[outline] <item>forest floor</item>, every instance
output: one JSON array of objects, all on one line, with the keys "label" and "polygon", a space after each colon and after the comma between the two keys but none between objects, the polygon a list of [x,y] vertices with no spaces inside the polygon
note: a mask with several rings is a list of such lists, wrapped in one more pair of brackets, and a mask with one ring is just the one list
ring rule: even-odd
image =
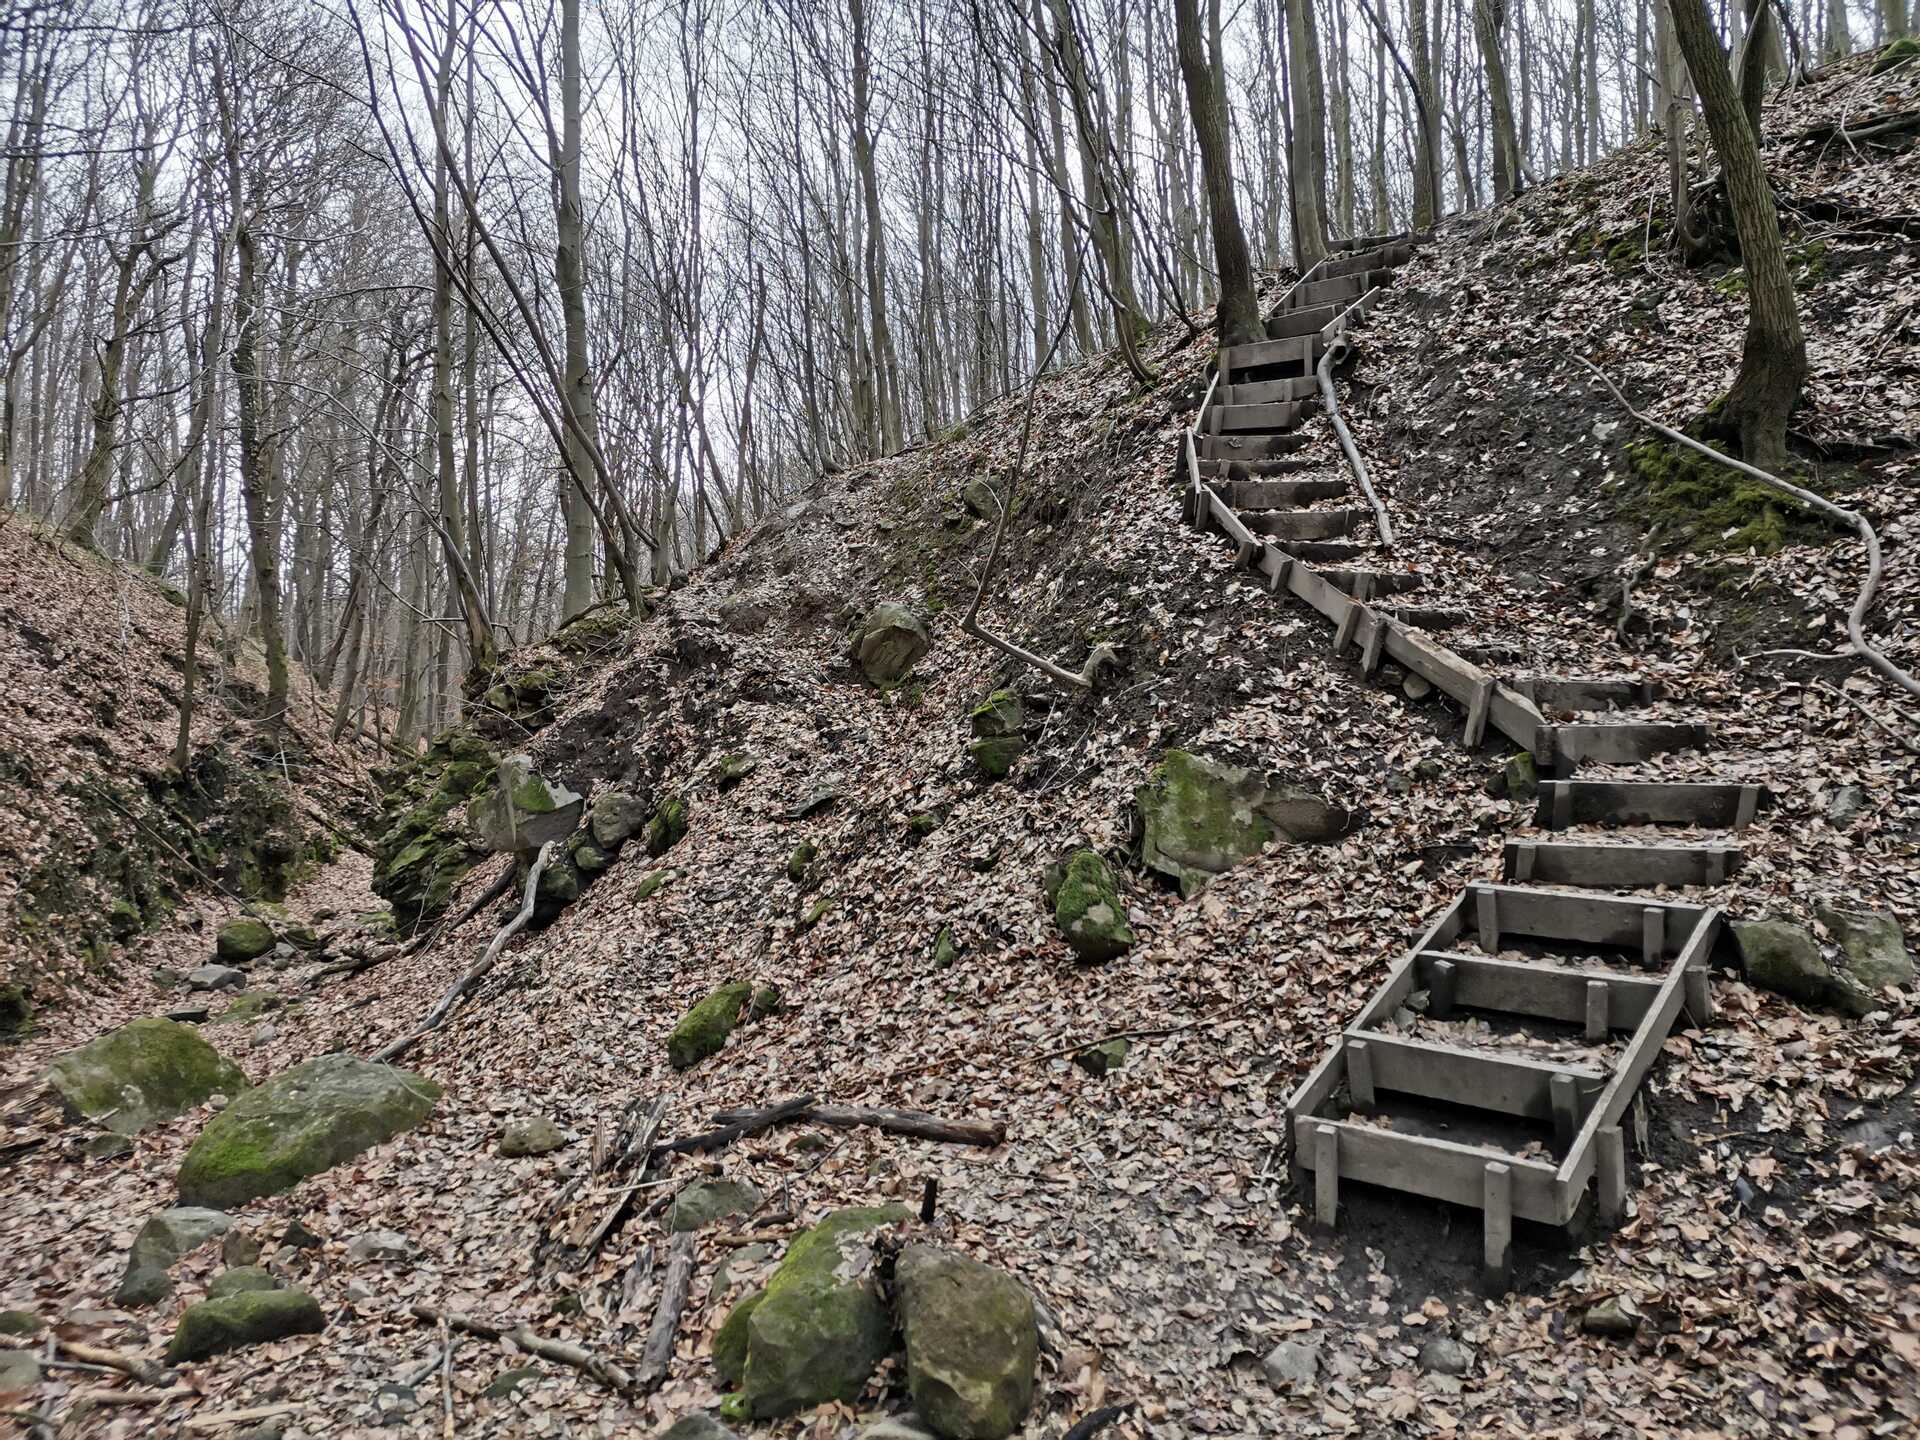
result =
[{"label": "forest floor", "polygon": [[[1102,1404],[1137,1402],[1109,1435],[1897,1435],[1920,1425],[1920,1163],[1912,1111],[1920,1011],[1909,997],[1859,1022],[1809,1011],[1716,973],[1717,1023],[1675,1033],[1647,1083],[1625,1227],[1576,1240],[1522,1230],[1512,1294],[1481,1294],[1477,1215],[1393,1197],[1356,1198],[1337,1234],[1316,1233],[1286,1174],[1284,1100],[1423,923],[1467,881],[1496,877],[1501,839],[1531,832],[1532,806],[1488,794],[1504,755],[1460,748],[1457,715],[1334,661],[1318,617],[1235,574],[1228,546],[1180,526],[1170,464],[1211,350],[1163,331],[1152,352],[1163,383],[1139,392],[1109,363],[1068,370],[1038,387],[1032,458],[1009,565],[989,582],[985,622],[1075,668],[1097,640],[1123,644],[1127,668],[1097,701],[1035,697],[1037,726],[1010,781],[985,786],[965,757],[968,711],[1011,671],[958,630],[990,529],[959,504],[966,480],[1006,481],[1021,445],[1023,397],[1009,397],[948,442],[831,478],[693,579],[530,747],[537,762],[579,788],[642,774],[690,796],[691,831],[658,863],[628,853],[551,928],[523,941],[453,1021],[406,1056],[447,1091],[428,1124],[243,1213],[273,1266],[321,1299],[328,1330],[188,1368],[204,1399],[92,1415],[86,1435],[175,1434],[195,1411],[281,1405],[288,1436],[439,1430],[441,1337],[408,1313],[414,1303],[495,1316],[611,1352],[637,1345],[658,1287],[623,1280],[667,1235],[649,1206],[578,1272],[546,1268],[532,1244],[561,1186],[636,1098],[668,1097],[667,1135],[708,1129],[716,1112],[798,1095],[1004,1121],[1007,1143],[982,1151],[861,1131],[783,1127],[666,1171],[751,1179],[790,1220],[752,1238],[774,1242],[835,1206],[940,1193],[934,1231],[1028,1283],[1057,1341],[1026,1433],[1053,1437]],[[1614,638],[1620,575],[1640,547],[1617,491],[1631,426],[1563,363],[1579,347],[1665,416],[1688,416],[1730,372],[1742,306],[1652,253],[1623,266],[1562,253],[1572,232],[1643,216],[1660,158],[1646,147],[1445,231],[1361,332],[1362,446],[1378,449],[1407,560],[1481,613],[1469,642],[1523,669],[1657,677],[1720,733],[1712,754],[1667,761],[1671,773],[1764,779],[1780,802],[1749,834],[1746,868],[1700,897],[1737,915],[1807,918],[1822,897],[1884,908],[1920,934],[1920,724],[1853,663],[1739,659],[1737,587],[1702,587],[1693,554],[1662,551],[1635,604],[1660,623]],[[1121,881],[1138,944],[1104,967],[1072,964],[1040,890],[1044,864],[1078,844],[1125,855],[1132,793],[1170,746],[1248,762],[1366,813],[1358,832],[1329,846],[1273,846],[1187,901],[1132,870]],[[217,1267],[210,1253],[188,1259],[169,1302],[135,1313],[110,1303],[140,1217],[166,1204],[200,1111],[136,1137],[131,1156],[100,1163],[62,1131],[0,1172],[1,1304],[39,1310],[92,1341],[146,1354]],[[1871,628],[1909,666],[1916,657],[1912,438],[1920,431],[1920,270],[1910,241],[1881,235],[1811,293],[1812,435],[1903,435],[1906,445],[1848,460],[1888,548],[1890,600]],[[445,1368],[456,1434],[643,1435],[720,1397],[708,1355],[717,1324],[778,1255],[706,1235],[667,1383],[631,1402],[558,1365],[506,1395],[487,1390],[524,1357],[466,1339]],[[411,1027],[500,925],[505,903],[415,955],[311,987],[293,970],[270,1037],[224,1045],[254,1080],[335,1048],[365,1054]],[[145,970],[206,958],[207,934],[180,928],[136,943],[120,990],[47,1014],[37,1035],[0,1055],[0,1082],[25,1087],[53,1055],[125,1017],[170,1007]],[[1857,544],[1819,535],[1771,554],[1716,555],[1795,612],[1800,646],[1831,650],[1861,566]],[[933,613],[934,646],[909,688],[880,696],[846,665],[844,613],[896,595]],[[664,1037],[692,1001],[735,977],[779,984],[789,1011],[747,1027],[692,1071],[668,1069]],[[1819,147],[1791,182],[1893,216],[1920,187],[1914,149]],[[1913,81],[1865,87],[1857,62],[1770,112],[1776,134],[1879,107],[1917,109]],[[907,1404],[891,1361],[866,1398],[754,1431],[837,1438]],[[347,856],[289,902],[294,916],[364,907],[365,861]],[[543,1114],[574,1140],[543,1159],[500,1158],[502,1124]],[[1136,1036],[1126,1067],[1097,1079],[1065,1053],[1117,1032]],[[1587,1332],[1581,1317],[1614,1296],[1645,1317],[1631,1338]],[[1438,1335],[1472,1350],[1464,1375],[1424,1369],[1418,1352]],[[378,1229],[407,1236],[407,1258],[352,1260],[349,1242]],[[1315,1352],[1311,1378],[1286,1379],[1261,1363],[1283,1341]],[[820,847],[812,891],[787,879],[787,856],[802,839]],[[760,765],[722,792],[714,766],[732,752]],[[1617,341],[1637,298],[1671,316]],[[281,1243],[296,1218],[323,1243]],[[638,898],[657,863],[675,878]],[[960,955],[935,965],[943,927]]]}]

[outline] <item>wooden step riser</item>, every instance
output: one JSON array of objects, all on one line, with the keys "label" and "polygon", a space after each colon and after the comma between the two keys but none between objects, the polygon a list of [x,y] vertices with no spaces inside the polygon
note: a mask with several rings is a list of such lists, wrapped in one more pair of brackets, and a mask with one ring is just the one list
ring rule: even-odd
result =
[{"label": "wooden step riser", "polygon": [[1320,500],[1340,498],[1350,493],[1348,482],[1336,480],[1244,480],[1227,482],[1215,487],[1227,503],[1245,516],[1252,512],[1295,508]]},{"label": "wooden step riser", "polygon": [[1277,547],[1289,556],[1315,564],[1338,565],[1364,557],[1377,547],[1370,544],[1350,541],[1280,541]]},{"label": "wooden step riser", "polygon": [[1721,884],[1739,868],[1745,856],[1739,848],[1714,845],[1589,845],[1515,840],[1506,843],[1504,854],[1505,878],[1524,884],[1559,884],[1601,889],[1681,888]]},{"label": "wooden step riser", "polygon": [[1242,514],[1241,518],[1247,529],[1257,535],[1294,540],[1326,540],[1350,534],[1368,518],[1368,512],[1356,510],[1313,511],[1309,510],[1280,510]]},{"label": "wooden step riser", "polygon": [[1455,628],[1466,623],[1471,618],[1467,612],[1429,607],[1407,606],[1384,606],[1379,608],[1382,613],[1402,624],[1433,632],[1437,632]]},{"label": "wooden step riser", "polygon": [[1356,236],[1330,239],[1328,243],[1329,251],[1337,255],[1348,254],[1391,246],[1406,246],[1410,254],[1416,239],[1410,232],[1395,232],[1389,234]]},{"label": "wooden step riser", "polygon": [[1601,764],[1635,764],[1661,754],[1708,747],[1712,742],[1710,726],[1698,723],[1638,723],[1558,725],[1551,729],[1550,749],[1559,772],[1564,774],[1582,761]]},{"label": "wooden step riser", "polygon": [[1358,273],[1396,268],[1412,260],[1413,246],[1409,243],[1401,243],[1375,247],[1329,258],[1322,267],[1317,278],[1336,278]]},{"label": "wooden step riser", "polygon": [[1531,676],[1513,679],[1513,687],[1533,700],[1543,711],[1596,712],[1616,708],[1633,708],[1651,704],[1661,697],[1662,688],[1657,682],[1628,679],[1597,679]]},{"label": "wooden step riser", "polygon": [[1305,447],[1309,438],[1302,433],[1238,436],[1204,435],[1196,437],[1196,445],[1200,459],[1233,460],[1254,460],[1268,456],[1289,454]]},{"label": "wooden step riser", "polygon": [[1444,1020],[1460,1009],[1524,1016],[1586,1026],[1589,1039],[1598,1039],[1608,1032],[1637,1029],[1658,996],[1663,981],[1652,976],[1502,960],[1493,957],[1426,951],[1416,958],[1417,983],[1429,992],[1429,1014]]},{"label": "wooden step riser", "polygon": [[1330,303],[1279,311],[1265,323],[1266,336],[1273,341],[1294,337],[1316,335],[1335,319],[1341,307]]},{"label": "wooden step riser", "polygon": [[1363,587],[1374,598],[1417,591],[1424,585],[1424,577],[1416,572],[1381,572],[1344,568],[1331,568],[1321,572],[1322,578],[1333,587],[1350,596],[1361,594]]},{"label": "wooden step riser", "polygon": [[1704,920],[1715,913],[1706,907],[1674,901],[1659,901],[1514,886],[1473,886],[1468,910],[1477,944],[1489,955],[1497,954],[1506,938],[1569,942],[1639,951],[1644,959],[1655,964],[1681,950]]},{"label": "wooden step riser", "polygon": [[1749,824],[1768,798],[1763,786],[1713,783],[1605,781],[1553,781],[1540,785],[1536,822],[1546,829],[1561,830],[1578,824],[1654,825],[1667,824],[1739,829]]},{"label": "wooden step riser", "polygon": [[1318,345],[1312,337],[1298,337],[1223,348],[1218,359],[1222,383],[1231,383],[1246,372],[1282,367],[1296,375],[1310,375],[1313,362],[1324,347]]},{"label": "wooden step riser", "polygon": [[1202,432],[1215,434],[1284,432],[1295,428],[1300,422],[1304,409],[1304,402],[1288,402],[1279,404],[1215,405],[1210,407],[1200,426]]},{"label": "wooden step riser", "polygon": [[1561,1122],[1568,1141],[1606,1081],[1605,1073],[1587,1068],[1555,1065],[1461,1047],[1414,1041],[1370,1031],[1349,1031],[1345,1039],[1348,1085],[1355,1108],[1365,1112],[1379,1108],[1378,1094],[1390,1092],[1532,1120]]},{"label": "wooden step riser", "polygon": [[1323,469],[1319,461],[1281,458],[1258,461],[1227,461],[1203,459],[1198,461],[1203,478],[1217,479],[1222,482],[1245,482],[1271,476],[1281,476],[1301,474]]},{"label": "wooden step riser", "polygon": [[1278,381],[1247,383],[1217,387],[1214,393],[1215,404],[1225,406],[1283,403],[1315,398],[1319,392],[1317,378],[1297,377]]}]

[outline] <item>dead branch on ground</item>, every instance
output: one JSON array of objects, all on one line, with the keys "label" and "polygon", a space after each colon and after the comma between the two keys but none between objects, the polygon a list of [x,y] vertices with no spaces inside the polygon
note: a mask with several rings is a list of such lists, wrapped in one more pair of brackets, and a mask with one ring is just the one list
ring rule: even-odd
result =
[{"label": "dead branch on ground", "polygon": [[436,1326],[443,1323],[451,1329],[492,1341],[507,1340],[524,1352],[579,1370],[591,1378],[620,1393],[630,1393],[636,1389],[635,1377],[621,1366],[578,1345],[541,1336],[523,1322],[510,1325],[488,1321],[459,1313],[442,1311],[425,1304],[414,1304],[410,1312],[415,1318]]},{"label": "dead branch on ground", "polygon": [[[993,1147],[1005,1141],[1006,1123],[999,1120],[952,1120],[922,1112],[871,1107],[811,1105],[779,1116],[778,1121],[813,1122],[841,1128],[871,1126],[888,1133],[937,1141]],[[756,1112],[722,1111],[713,1117],[720,1123],[744,1121]]]}]

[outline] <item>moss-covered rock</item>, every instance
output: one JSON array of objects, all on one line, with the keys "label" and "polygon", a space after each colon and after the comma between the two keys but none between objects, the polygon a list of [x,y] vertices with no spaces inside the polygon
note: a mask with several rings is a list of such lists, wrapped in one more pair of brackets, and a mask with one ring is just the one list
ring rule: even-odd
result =
[{"label": "moss-covered rock", "polygon": [[1538,778],[1534,757],[1531,753],[1523,751],[1512,756],[1506,761],[1502,775],[1506,797],[1521,803],[1532,803],[1538,796]]},{"label": "moss-covered rock", "polygon": [[40,1317],[29,1311],[18,1309],[0,1310],[0,1335],[17,1336],[28,1336],[36,1334],[46,1327]]},{"label": "moss-covered rock", "polygon": [[217,1093],[236,1094],[248,1084],[240,1068],[220,1055],[192,1026],[165,1019],[151,1018],[132,1022],[57,1058],[43,1076],[73,1115],[93,1120],[117,1134],[131,1135],[182,1113]]},{"label": "moss-covered rock", "polygon": [[272,928],[264,922],[250,916],[241,916],[230,921],[219,929],[216,942],[217,959],[229,964],[246,964],[271,951],[278,940]]},{"label": "moss-covered rock", "polygon": [[668,1229],[675,1233],[700,1230],[730,1216],[751,1214],[760,1205],[762,1197],[759,1190],[748,1182],[726,1179],[696,1180],[676,1193],[668,1214]]},{"label": "moss-covered rock", "polygon": [[1141,823],[1143,864],[1177,882],[1183,896],[1198,893],[1215,875],[1226,872],[1276,839],[1310,842],[1337,839],[1354,829],[1356,817],[1296,785],[1271,786],[1249,769],[1204,759],[1181,750],[1171,750],[1135,797]]},{"label": "moss-covered rock", "polygon": [[[1628,509],[1649,528],[1659,527],[1665,542],[1701,552],[1753,552],[1769,556],[1790,543],[1825,539],[1831,532],[1820,514],[1771,486],[1661,438],[1652,436],[1630,442],[1626,448],[1631,473],[1640,489],[1628,499]],[[1713,425],[1712,415],[1689,429],[1702,433]]]},{"label": "moss-covered rock", "polygon": [[464,808],[472,795],[494,779],[498,760],[485,741],[469,731],[454,729],[440,733],[418,761],[382,773],[387,824],[377,843],[372,889],[391,905],[397,926],[409,931],[443,911],[460,880],[484,854],[464,825]]},{"label": "moss-covered rock", "polygon": [[500,760],[494,785],[478,794],[468,805],[468,819],[489,846],[497,851],[524,853],[567,837],[576,827],[585,807],[584,799],[564,785],[535,773],[530,757],[517,753]]},{"label": "moss-covered rock", "polygon": [[1116,1038],[1092,1045],[1074,1054],[1072,1058],[1074,1064],[1096,1076],[1103,1076],[1122,1067],[1130,1052],[1130,1042],[1123,1038]]},{"label": "moss-covered rock", "polygon": [[997,689],[970,713],[970,726],[973,736],[984,739],[1019,735],[1024,725],[1024,707],[1017,694],[1007,689]]},{"label": "moss-covered rock", "polygon": [[791,1242],[787,1253],[745,1321],[748,1342],[741,1377],[746,1410],[755,1418],[777,1418],[833,1400],[852,1402],[893,1343],[893,1324],[881,1297],[872,1241],[877,1231],[907,1218],[909,1212],[898,1205],[837,1210]]},{"label": "moss-covered rock", "polygon": [[214,1355],[299,1334],[318,1333],[325,1328],[325,1319],[319,1303],[307,1293],[292,1288],[246,1292],[200,1303],[185,1310],[165,1356],[169,1366],[204,1359]]},{"label": "moss-covered rock", "polygon": [[207,1293],[209,1299],[223,1299],[233,1295],[284,1289],[284,1282],[259,1265],[236,1266],[223,1272],[209,1283]]},{"label": "moss-covered rock", "polygon": [[671,868],[662,868],[651,872],[643,878],[634,891],[635,902],[645,901],[657,893],[676,877],[678,872]]},{"label": "moss-covered rock", "polygon": [[819,899],[809,906],[801,915],[797,923],[798,930],[803,933],[812,929],[829,913],[835,908],[837,902],[834,897],[828,896]]},{"label": "moss-covered rock", "polygon": [[618,790],[603,790],[595,794],[589,810],[589,829],[595,843],[607,851],[615,851],[643,829],[652,808],[641,798],[629,792]]},{"label": "moss-covered rock", "polygon": [[771,984],[764,984],[755,988],[749,1002],[748,1012],[749,1018],[757,1020],[781,1014],[784,1008],[784,998],[779,987]]},{"label": "moss-covered rock", "polygon": [[712,1354],[716,1372],[729,1384],[738,1385],[744,1376],[748,1353],[749,1325],[753,1311],[765,1300],[765,1290],[758,1290],[751,1293],[736,1304],[716,1333],[713,1343]]},{"label": "moss-covered rock", "polygon": [[1746,978],[1750,984],[1779,993],[1804,1005],[1829,1008],[1850,1016],[1863,1016],[1876,1007],[1877,998],[1849,977],[1836,974],[1825,962],[1814,936],[1803,927],[1785,919],[1771,918],[1752,922],[1737,922],[1730,926],[1739,949]]},{"label": "moss-covered rock", "polygon": [[1915,979],[1915,967],[1900,925],[1892,915],[1820,902],[1815,905],[1815,915],[1841,947],[1841,971],[1864,991],[1877,996],[1884,988],[1909,986]]},{"label": "moss-covered rock", "polygon": [[960,492],[962,503],[967,512],[980,519],[992,519],[998,516],[999,508],[992,486],[985,478],[975,477],[964,484]]},{"label": "moss-covered rock", "polygon": [[245,991],[234,995],[227,1007],[207,1023],[218,1026],[251,1023],[285,1006],[286,1001],[281,995],[268,991]]},{"label": "moss-covered rock", "polygon": [[950,927],[942,926],[936,936],[933,948],[932,961],[935,970],[951,969],[958,961],[958,949]]},{"label": "moss-covered rock", "polygon": [[797,884],[806,884],[810,878],[810,868],[818,855],[818,848],[813,842],[803,841],[792,849],[787,862],[787,874],[789,879]]},{"label": "moss-covered rock", "polygon": [[721,756],[715,771],[715,782],[718,788],[723,791],[731,789],[744,781],[757,771],[760,762],[753,757],[738,753]]},{"label": "moss-covered rock", "polygon": [[1128,950],[1134,941],[1123,903],[1106,862],[1093,850],[1080,850],[1067,862],[1054,898],[1055,920],[1078,960],[1094,963],[1112,959]]},{"label": "moss-covered rock", "polygon": [[564,1147],[568,1143],[565,1135],[554,1121],[543,1115],[508,1122],[504,1127],[498,1148],[499,1154],[505,1158],[521,1158],[541,1156]]},{"label": "moss-covered rock", "polygon": [[658,807],[646,827],[644,840],[647,853],[654,858],[662,856],[687,834],[689,823],[688,804],[682,796],[671,796]]},{"label": "moss-covered rock", "polygon": [[614,856],[596,844],[582,832],[577,832],[571,843],[570,857],[579,873],[589,880],[604,872],[613,862]]},{"label": "moss-covered rock", "polygon": [[1025,750],[1025,741],[1019,734],[973,740],[967,747],[968,755],[981,775],[989,781],[998,780],[1006,777]]},{"label": "moss-covered rock", "polygon": [[1910,36],[1903,36],[1884,46],[1871,63],[1869,74],[1877,77],[1903,66],[1912,65],[1920,61],[1920,40]]},{"label": "moss-covered rock", "polygon": [[1034,1305],[1027,1289],[1009,1275],[964,1256],[920,1243],[902,1250],[895,1271],[910,1390],[917,1411],[937,1435],[972,1440],[1001,1440],[1018,1429],[1032,1402],[1039,1337]]},{"label": "moss-covered rock", "polygon": [[676,1069],[686,1069],[720,1050],[737,1023],[741,1009],[750,999],[753,987],[743,982],[724,985],[696,1003],[676,1025],[668,1038],[667,1048],[670,1064]]},{"label": "moss-covered rock", "polygon": [[237,1205],[260,1196],[278,1193],[426,1120],[442,1092],[438,1084],[411,1072],[341,1054],[331,1054],[303,1063],[247,1091],[209,1122],[186,1155],[177,1178],[182,1203],[215,1206]]},{"label": "moss-covered rock", "polygon": [[176,1260],[207,1242],[230,1231],[233,1218],[218,1210],[195,1206],[183,1206],[160,1211],[146,1219],[130,1250],[127,1267],[114,1296],[115,1303],[130,1308],[156,1303],[171,1293],[172,1285],[168,1271]]},{"label": "moss-covered rock", "polygon": [[869,682],[884,690],[901,685],[932,645],[926,621],[900,603],[884,602],[875,606],[854,629],[852,643],[853,660]]}]

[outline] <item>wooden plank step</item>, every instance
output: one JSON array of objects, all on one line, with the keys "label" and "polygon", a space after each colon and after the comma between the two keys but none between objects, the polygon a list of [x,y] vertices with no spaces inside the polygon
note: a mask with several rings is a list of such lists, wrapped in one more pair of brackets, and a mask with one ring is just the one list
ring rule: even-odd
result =
[{"label": "wooden plank step", "polygon": [[1329,257],[1316,278],[1331,278],[1374,270],[1395,268],[1411,260],[1414,248],[1410,242],[1399,242],[1370,247]]},{"label": "wooden plank step", "polygon": [[1282,365],[1301,375],[1310,373],[1315,347],[1313,338],[1302,336],[1223,348],[1220,352],[1219,367],[1223,379],[1228,381],[1241,372]]},{"label": "wooden plank step", "polygon": [[1772,797],[1758,784],[1640,781],[1558,781],[1543,782],[1539,788],[1537,823],[1547,829],[1562,830],[1576,824],[1677,824],[1716,828],[1742,829]]},{"label": "wooden plank step", "polygon": [[1275,340],[1316,334],[1334,319],[1340,307],[1332,303],[1289,308],[1279,311],[1266,321],[1265,330],[1268,338]]},{"label": "wooden plank step", "polygon": [[1295,1163],[1317,1176],[1331,1158],[1334,1196],[1346,1181],[1371,1184],[1474,1208],[1484,1205],[1484,1175],[1489,1165],[1505,1166],[1511,1179],[1511,1215],[1550,1225],[1567,1223],[1566,1198],[1554,1165],[1522,1158],[1501,1150],[1391,1131],[1365,1124],[1301,1114],[1294,1119]]},{"label": "wooden plank step", "polygon": [[1262,404],[1311,399],[1317,394],[1318,382],[1314,377],[1296,377],[1278,380],[1218,386],[1214,392],[1216,403],[1223,405]]},{"label": "wooden plank step", "polygon": [[1630,722],[1617,724],[1570,724],[1551,727],[1551,751],[1562,774],[1580,761],[1629,765],[1671,751],[1704,748],[1712,742],[1711,727],[1700,722]]},{"label": "wooden plank step", "polygon": [[1291,430],[1300,423],[1305,402],[1291,401],[1285,403],[1212,406],[1202,421],[1201,429],[1209,433],[1222,434],[1238,432],[1270,432]]},{"label": "wooden plank step", "polygon": [[1284,302],[1286,314],[1327,304],[1340,308],[1363,295],[1371,288],[1368,274],[1341,276],[1333,279],[1309,281],[1295,288]]},{"label": "wooden plank step", "polygon": [[1246,480],[1230,481],[1215,487],[1227,502],[1241,512],[1295,508],[1317,500],[1341,498],[1350,492],[1350,485],[1344,480]]},{"label": "wooden plank step", "polygon": [[1349,595],[1358,595],[1364,581],[1374,597],[1413,592],[1424,584],[1424,577],[1417,572],[1385,572],[1347,568],[1331,568],[1321,571],[1322,578],[1333,587]]},{"label": "wooden plank step", "polygon": [[1472,885],[1468,909],[1481,950],[1496,956],[1506,935],[1638,949],[1649,962],[1662,962],[1684,944],[1703,917],[1716,913],[1708,907],[1676,901],[1598,895],[1581,892],[1502,885]]},{"label": "wooden plank step", "polygon": [[1421,951],[1415,961],[1416,983],[1429,992],[1429,1015],[1447,1019],[1458,1007],[1587,1025],[1590,1039],[1600,1038],[1598,1032],[1636,1029],[1657,999],[1664,980],[1659,977],[1619,971],[1601,971],[1451,952]]},{"label": "wooden plank step", "polygon": [[1240,517],[1248,530],[1256,534],[1298,540],[1322,540],[1350,534],[1370,517],[1370,511],[1355,509],[1325,510],[1296,510],[1258,511],[1246,513]]},{"label": "wooden plank step", "polygon": [[1203,434],[1195,437],[1199,459],[1252,460],[1292,453],[1305,447],[1310,442],[1307,435],[1298,432],[1278,434],[1223,435]]},{"label": "wooden plank step", "polygon": [[1375,607],[1383,614],[1400,623],[1431,631],[1450,629],[1465,623],[1471,618],[1467,611],[1442,607],[1395,604]]},{"label": "wooden plank step", "polygon": [[1223,480],[1244,481],[1266,477],[1291,475],[1323,469],[1321,462],[1307,459],[1269,458],[1243,461],[1237,460],[1201,459],[1197,462],[1203,477],[1218,477]]},{"label": "wooden plank step", "polygon": [[1361,558],[1374,552],[1378,547],[1370,543],[1346,541],[1280,541],[1279,548],[1290,556],[1316,564],[1337,564]]},{"label": "wooden plank step", "polygon": [[[1409,1039],[1371,1030],[1347,1030],[1344,1040],[1349,1091],[1357,1110],[1376,1110],[1375,1094],[1387,1091],[1539,1121],[1557,1121],[1564,1125],[1569,1140],[1585,1109],[1606,1085],[1607,1073],[1596,1069],[1531,1060],[1498,1052]],[[1571,1096],[1578,1108],[1568,1110],[1566,1096]]]},{"label": "wooden plank step", "polygon": [[1410,253],[1415,239],[1412,233],[1403,231],[1376,235],[1366,235],[1331,239],[1328,243],[1329,250],[1338,253],[1349,253],[1393,245],[1406,244]]},{"label": "wooden plank step", "polygon": [[1546,676],[1528,676],[1511,680],[1512,687],[1526,695],[1544,710],[1576,712],[1604,711],[1610,708],[1633,708],[1650,704],[1662,697],[1663,687],[1657,682],[1648,680]]},{"label": "wooden plank step", "polygon": [[1743,863],[1744,853],[1740,847],[1721,844],[1639,844],[1556,842],[1508,840],[1504,852],[1505,876],[1516,881],[1601,888],[1641,888],[1663,885],[1677,888],[1720,884]]}]

